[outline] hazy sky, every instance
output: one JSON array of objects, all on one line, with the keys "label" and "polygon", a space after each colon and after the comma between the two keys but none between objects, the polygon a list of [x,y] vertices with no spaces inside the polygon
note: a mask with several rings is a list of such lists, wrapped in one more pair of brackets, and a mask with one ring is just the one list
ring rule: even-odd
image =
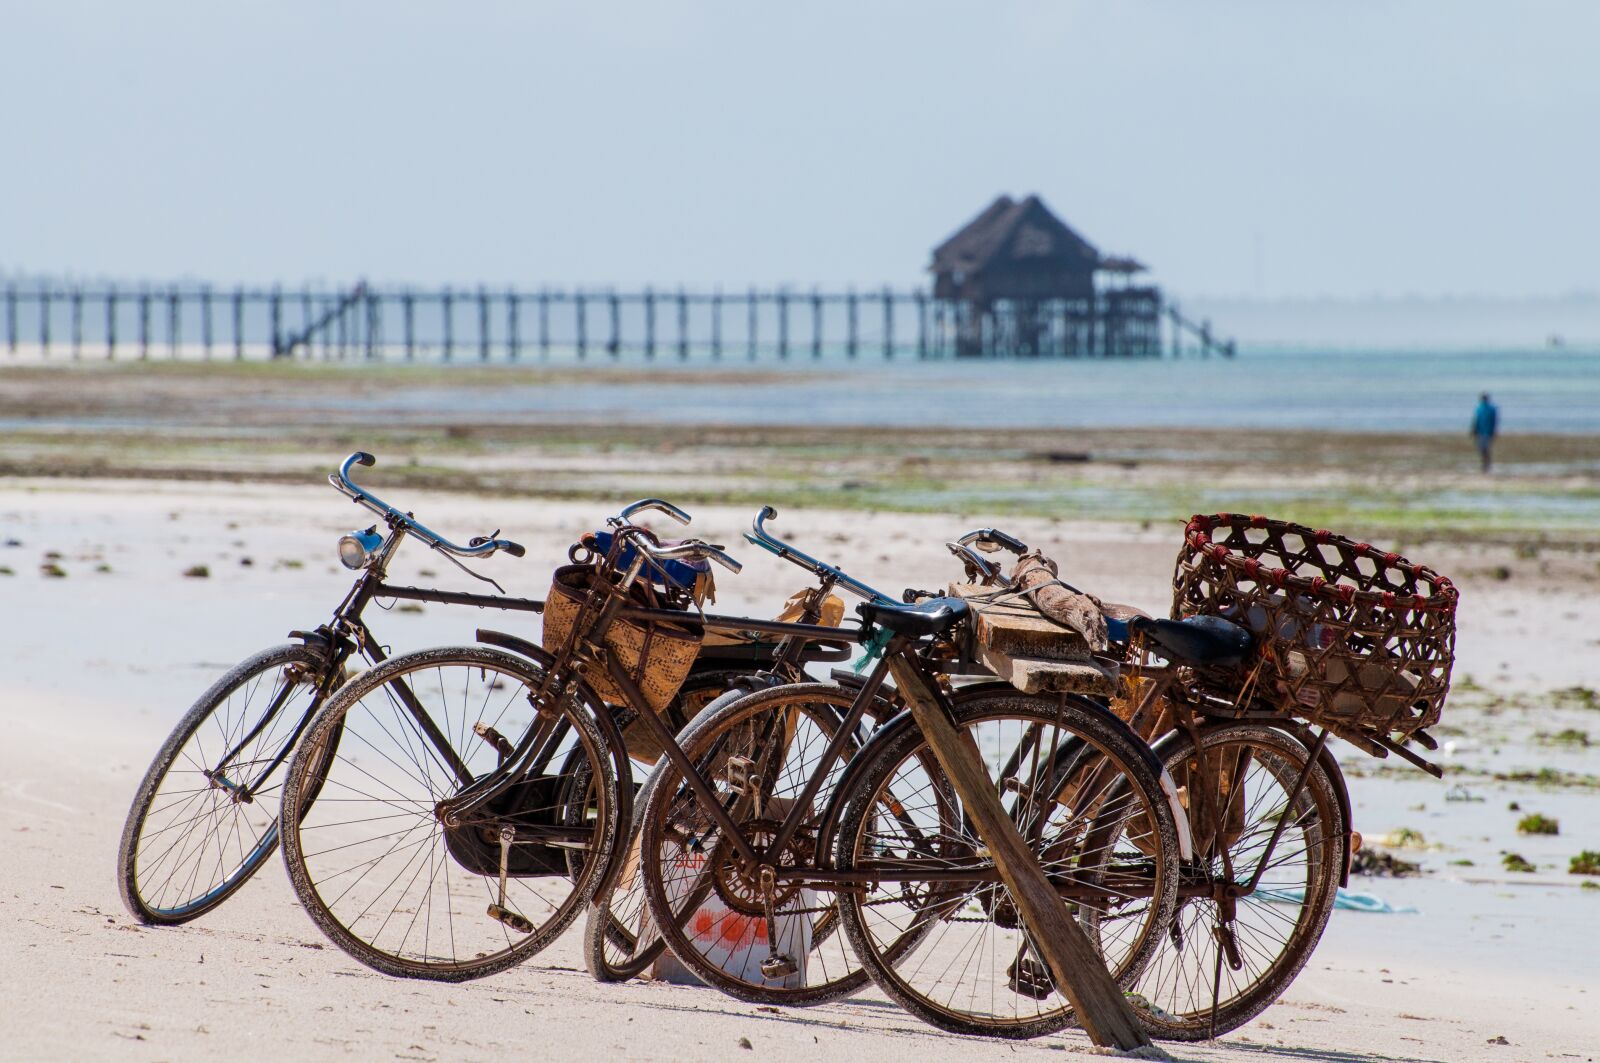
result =
[{"label": "hazy sky", "polygon": [[0,269],[73,275],[295,282],[314,278],[477,283],[908,285],[921,279],[930,248],[1000,192],[1036,192],[1101,250],[1137,254],[1176,292],[1193,295],[1554,294],[1600,287],[1600,2],[1523,0],[1014,3],[538,3],[40,2],[7,4],[0,35]]}]

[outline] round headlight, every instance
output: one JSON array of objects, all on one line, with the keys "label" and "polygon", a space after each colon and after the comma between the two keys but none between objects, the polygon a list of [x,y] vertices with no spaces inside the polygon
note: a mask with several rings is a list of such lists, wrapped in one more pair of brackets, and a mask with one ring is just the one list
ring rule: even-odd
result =
[{"label": "round headlight", "polygon": [[349,532],[338,540],[339,559],[344,566],[352,570],[358,570],[366,566],[382,543],[382,538],[373,529]]}]

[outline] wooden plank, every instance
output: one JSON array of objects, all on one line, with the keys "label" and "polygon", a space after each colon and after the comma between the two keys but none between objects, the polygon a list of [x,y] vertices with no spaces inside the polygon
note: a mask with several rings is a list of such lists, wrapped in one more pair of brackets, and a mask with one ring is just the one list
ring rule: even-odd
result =
[{"label": "wooden plank", "polygon": [[912,663],[891,650],[887,659],[898,690],[910,707],[915,720],[955,788],[1023,918],[1031,930],[1056,983],[1072,1005],[1080,1024],[1096,1044],[1126,1050],[1150,1047],[1151,1042],[1100,956],[1074,921],[1000,803],[999,796],[970,734],[958,728],[944,700],[928,687]]},{"label": "wooden plank", "polygon": [[1024,693],[1073,693],[1111,697],[1119,692],[1118,672],[1113,667],[1092,661],[1068,661],[1007,654],[980,646],[977,650],[977,659],[996,675]]},{"label": "wooden plank", "polygon": [[995,594],[995,588],[971,584],[951,584],[949,593],[967,600],[975,618],[972,626],[976,649],[989,649],[1006,655],[1057,660],[1087,662],[1091,660],[1091,652],[1087,643],[1078,632],[1043,615],[1026,599],[1018,598],[997,602],[986,602],[980,599]]}]

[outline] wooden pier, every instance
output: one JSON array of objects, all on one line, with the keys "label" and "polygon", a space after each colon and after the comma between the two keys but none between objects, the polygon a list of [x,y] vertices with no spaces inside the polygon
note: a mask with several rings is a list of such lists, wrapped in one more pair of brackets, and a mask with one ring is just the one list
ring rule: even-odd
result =
[{"label": "wooden pier", "polygon": [[359,283],[340,289],[95,284],[12,278],[0,280],[1,340],[9,360],[293,359],[332,361],[444,362],[801,360],[847,362],[862,358],[929,360],[960,357],[1068,359],[1232,355],[1235,348],[1142,289],[1102,291],[1075,298],[998,304],[976,319],[967,304],[922,289],[693,291],[680,287],[623,292],[612,289],[382,288]]}]

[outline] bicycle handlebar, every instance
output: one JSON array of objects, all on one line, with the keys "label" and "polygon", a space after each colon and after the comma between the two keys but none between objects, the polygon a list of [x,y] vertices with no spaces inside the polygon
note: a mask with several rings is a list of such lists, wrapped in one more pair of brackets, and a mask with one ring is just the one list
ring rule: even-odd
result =
[{"label": "bicycle handlebar", "polygon": [[818,576],[832,580],[835,584],[869,601],[891,603],[895,600],[844,572],[836,566],[820,561],[789,545],[767,531],[764,524],[767,520],[776,518],[778,512],[773,506],[763,506],[752,522],[752,531],[744,534],[746,541],[794,563]]},{"label": "bicycle handlebar", "polygon": [[423,525],[409,514],[400,511],[350,480],[349,475],[355,465],[370,467],[376,465],[376,458],[369,453],[357,451],[351,454],[342,462],[338,470],[329,476],[330,484],[353,501],[389,522],[402,526],[410,533],[427,542],[432,548],[461,557],[487,557],[501,549],[514,557],[523,557],[526,552],[524,547],[510,540],[488,537],[474,537],[466,547],[454,543]]},{"label": "bicycle handlebar", "polygon": [[655,561],[678,560],[689,558],[714,561],[735,574],[742,570],[742,564],[716,546],[699,540],[690,540],[668,546],[660,546],[654,543],[643,533],[631,530],[623,533],[641,553]]},{"label": "bicycle handlebar", "polygon": [[663,513],[684,526],[691,524],[691,518],[687,513],[672,504],[658,498],[646,498],[634,502],[624,507],[613,521],[619,526],[633,523],[631,519],[635,513],[651,510]]},{"label": "bicycle handlebar", "polygon": [[1003,548],[1019,556],[1027,552],[1027,545],[1013,536],[992,528],[973,530],[957,539],[957,544],[964,547],[974,547],[985,552],[993,552],[998,549]]}]

